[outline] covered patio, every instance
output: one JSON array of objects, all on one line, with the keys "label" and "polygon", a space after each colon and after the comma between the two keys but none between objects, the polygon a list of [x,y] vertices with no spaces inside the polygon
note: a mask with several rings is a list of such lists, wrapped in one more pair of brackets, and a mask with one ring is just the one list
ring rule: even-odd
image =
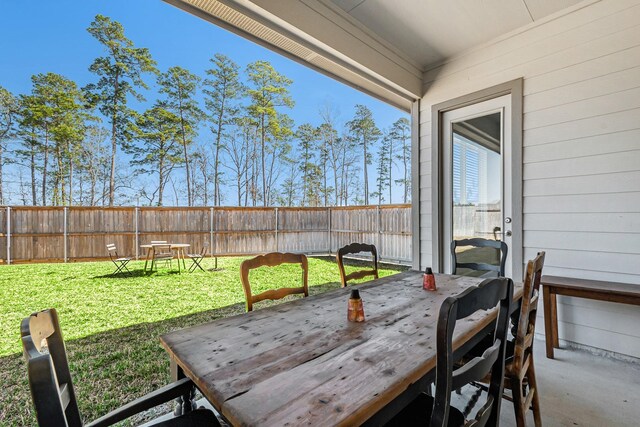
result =
[{"label": "covered patio", "polygon": [[[615,289],[617,283],[640,286],[640,190],[638,186],[640,155],[640,25],[640,2],[636,0],[569,0],[563,1],[525,0],[516,2],[414,1],[247,1],[167,0],[181,9],[221,26],[412,113],[413,268],[449,273],[449,243],[456,235],[449,203],[456,203],[451,184],[452,143],[448,139],[459,118],[478,116],[472,107],[504,96],[506,104],[496,107],[503,115],[502,143],[503,178],[500,232],[509,246],[508,275],[516,280],[522,276],[524,264],[540,251],[546,251],[545,275],[599,281],[605,292]],[[637,364],[640,357],[640,336],[635,326],[640,319],[637,306],[606,301],[633,301],[607,298],[588,299],[559,295],[557,304],[548,309],[558,312],[557,360],[538,358],[545,420],[550,425],[635,425],[638,411],[623,400],[637,394]],[[586,392],[594,382],[600,387],[611,379],[611,392],[593,395],[622,396],[618,406],[612,401],[593,411]],[[537,331],[539,353],[544,345],[545,323],[540,309]],[[628,373],[606,379],[593,373],[618,371]],[[489,131],[476,122],[476,130]]]},{"label": "covered patio", "polygon": [[[640,1],[589,0],[498,2],[483,3],[423,1],[384,2],[375,0],[355,1],[255,1],[169,0],[171,4],[239,34],[412,113],[413,123],[413,268],[448,272],[447,202],[446,169],[443,153],[446,115],[454,110],[507,94],[511,102],[510,114],[505,114],[511,152],[505,159],[503,198],[504,231],[511,258],[507,269],[514,278],[522,277],[524,263],[542,249],[547,253],[544,273],[550,275],[640,285],[640,192],[637,184],[640,171],[640,105],[639,101],[640,71]],[[636,307],[559,296],[558,306],[560,341],[597,349],[612,357],[640,358],[640,337],[634,326],[640,319],[640,313]],[[538,335],[544,335],[543,321],[539,321]]]},{"label": "covered patio", "polygon": [[[308,391],[312,409],[336,406],[330,413],[344,425],[375,424],[390,400],[400,407],[414,385],[435,378],[435,348],[431,347],[432,365],[396,366],[385,357],[429,346],[419,329],[424,328],[434,347],[436,328],[410,308],[432,297],[423,293],[421,272],[430,267],[445,287],[430,303],[441,304],[465,283],[472,289],[481,279],[452,277],[451,242],[462,238],[481,237],[503,242],[509,247],[500,275],[514,280],[502,279],[500,298],[506,307],[523,296],[522,283],[528,261],[546,253],[542,282],[535,339],[536,371],[543,426],[637,425],[640,414],[636,396],[640,395],[640,313],[633,297],[624,296],[640,290],[640,50],[640,0],[533,0],[484,2],[424,0],[383,1],[379,0],[164,0],[190,13],[223,27],[412,114],[412,269],[399,279],[383,278],[363,287],[368,303],[367,312],[385,336],[381,340],[328,321],[335,313],[315,301],[331,302],[341,289],[305,303],[306,320],[290,306],[247,316],[249,327],[235,317],[219,323],[221,329],[202,327],[164,334],[161,341],[171,358],[173,379],[190,378],[207,398],[198,404],[226,409],[225,418],[243,424],[280,420],[332,425],[331,418],[314,418],[327,414],[294,407],[300,417],[280,415],[289,409],[288,403],[274,402],[262,419],[260,395],[285,402],[295,384]],[[393,383],[388,395],[372,404],[353,402],[354,412],[345,414],[339,398],[351,389],[328,374],[329,369],[345,367],[373,366],[360,372],[367,382],[384,381],[405,369],[416,376]],[[311,348],[289,357],[253,350],[261,345],[257,327],[268,345],[280,341],[294,347],[297,341]],[[223,367],[202,366],[208,357],[238,374],[214,389],[211,380]],[[487,313],[461,334],[481,336],[494,322]],[[512,405],[504,400],[499,416],[502,426],[517,425]],[[552,282],[599,289],[559,292],[557,298],[548,294]],[[239,361],[228,355],[233,332],[238,334],[236,352],[252,355]],[[316,367],[308,376],[289,374],[304,371],[291,360],[302,358]],[[467,209],[481,226],[463,226]],[[454,351],[470,350],[472,342],[459,340]],[[183,349],[190,346],[202,353],[197,361]],[[396,285],[386,298],[379,285]],[[532,411],[527,411],[527,425],[533,425]],[[188,406],[189,395],[183,395],[181,405]],[[266,356],[268,369],[258,369]],[[290,319],[306,321],[299,328]],[[344,387],[329,395],[336,383]],[[353,341],[342,341],[347,330]],[[263,382],[249,383],[256,374]]]}]

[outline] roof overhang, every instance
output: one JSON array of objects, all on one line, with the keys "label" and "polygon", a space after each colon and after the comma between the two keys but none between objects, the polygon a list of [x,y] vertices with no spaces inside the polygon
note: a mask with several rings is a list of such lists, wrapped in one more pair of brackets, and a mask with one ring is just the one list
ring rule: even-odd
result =
[{"label": "roof overhang", "polygon": [[357,25],[344,13],[336,7],[316,1],[306,0],[292,1],[270,0],[163,0],[175,6],[257,43],[408,112],[413,102],[421,97],[422,72],[418,66],[362,27]]}]

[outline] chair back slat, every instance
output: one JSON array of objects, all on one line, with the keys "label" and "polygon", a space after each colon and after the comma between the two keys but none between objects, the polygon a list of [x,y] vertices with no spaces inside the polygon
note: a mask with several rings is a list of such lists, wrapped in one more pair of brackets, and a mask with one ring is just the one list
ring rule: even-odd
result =
[{"label": "chair back slat", "polygon": [[458,369],[453,371],[452,378],[452,389],[456,390],[473,381],[476,381],[485,376],[490,372],[493,365],[499,356],[501,340],[497,340],[492,346],[485,350],[481,357],[476,357],[471,360]]},{"label": "chair back slat", "polygon": [[[491,240],[479,238],[474,238],[470,239],[454,240],[451,243],[452,269],[452,274],[458,274],[457,269],[464,268],[479,271],[496,272],[499,277],[504,277],[505,273],[506,262],[508,251],[508,247],[506,243],[502,241]],[[460,262],[460,254],[455,251],[459,247],[488,248],[492,248],[499,252],[499,264],[492,264],[485,262]]]},{"label": "chair back slat", "polygon": [[[475,425],[481,427],[487,424],[496,426],[499,419],[501,397],[502,393],[505,362],[506,337],[513,294],[513,282],[507,278],[486,279],[476,287],[469,288],[460,294],[446,299],[441,306],[437,327],[437,341],[436,392],[430,426],[445,426],[448,422],[452,390],[472,381],[479,381],[491,372],[491,383],[489,388],[487,402],[476,416]],[[453,333],[457,322],[479,311],[498,307],[498,312],[493,341],[482,354],[454,371],[453,344]]]},{"label": "chair back slat", "polygon": [[[246,308],[248,312],[253,310],[253,304],[257,302],[269,299],[274,300],[281,299],[288,295],[297,294],[303,294],[305,298],[308,294],[308,264],[307,257],[303,254],[298,254],[274,252],[264,255],[260,255],[242,262],[240,268],[241,280],[246,299]],[[253,295],[249,279],[249,274],[251,270],[261,267],[274,267],[285,263],[300,264],[302,271],[302,286],[298,287],[286,287],[273,290],[268,290],[257,295]]]},{"label": "chair back slat", "polygon": [[[341,277],[341,284],[344,288],[350,280],[357,280],[369,276],[373,276],[376,280],[378,277],[378,259],[376,245],[360,243],[353,243],[339,249],[336,256],[337,261]],[[373,260],[373,268],[369,269],[364,269],[353,272],[347,275],[345,271],[343,258],[345,255],[362,253],[364,252],[371,253]]]},{"label": "chair back slat", "polygon": [[21,322],[21,335],[24,353],[27,364],[28,378],[38,423],[41,427],[66,425],[73,427],[82,425],[67,359],[66,353],[57,315],[55,308],[32,314]]}]

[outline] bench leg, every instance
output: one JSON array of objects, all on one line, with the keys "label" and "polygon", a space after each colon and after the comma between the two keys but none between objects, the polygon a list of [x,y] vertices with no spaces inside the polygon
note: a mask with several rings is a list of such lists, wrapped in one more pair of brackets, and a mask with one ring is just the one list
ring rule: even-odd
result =
[{"label": "bench leg", "polygon": [[557,312],[556,297],[555,293],[552,294],[548,286],[543,284],[544,317],[545,325],[545,336],[546,354],[547,358],[554,359],[554,347],[558,349],[557,324]]}]

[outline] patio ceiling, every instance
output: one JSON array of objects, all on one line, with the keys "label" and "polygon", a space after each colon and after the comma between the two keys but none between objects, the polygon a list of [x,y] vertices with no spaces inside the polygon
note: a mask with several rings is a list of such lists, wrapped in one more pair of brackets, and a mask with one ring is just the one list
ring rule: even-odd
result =
[{"label": "patio ceiling", "polygon": [[398,1],[380,0],[333,0],[331,1],[379,37],[395,46],[424,70],[440,62],[499,36],[536,21],[581,2],[581,0],[486,0],[482,1],[456,0],[402,0]]},{"label": "patio ceiling", "polygon": [[377,0],[163,0],[218,25],[404,110],[410,111],[412,102],[422,97],[422,73],[428,69],[490,40],[515,31],[536,21],[549,19],[598,0],[404,0],[397,1]]}]

